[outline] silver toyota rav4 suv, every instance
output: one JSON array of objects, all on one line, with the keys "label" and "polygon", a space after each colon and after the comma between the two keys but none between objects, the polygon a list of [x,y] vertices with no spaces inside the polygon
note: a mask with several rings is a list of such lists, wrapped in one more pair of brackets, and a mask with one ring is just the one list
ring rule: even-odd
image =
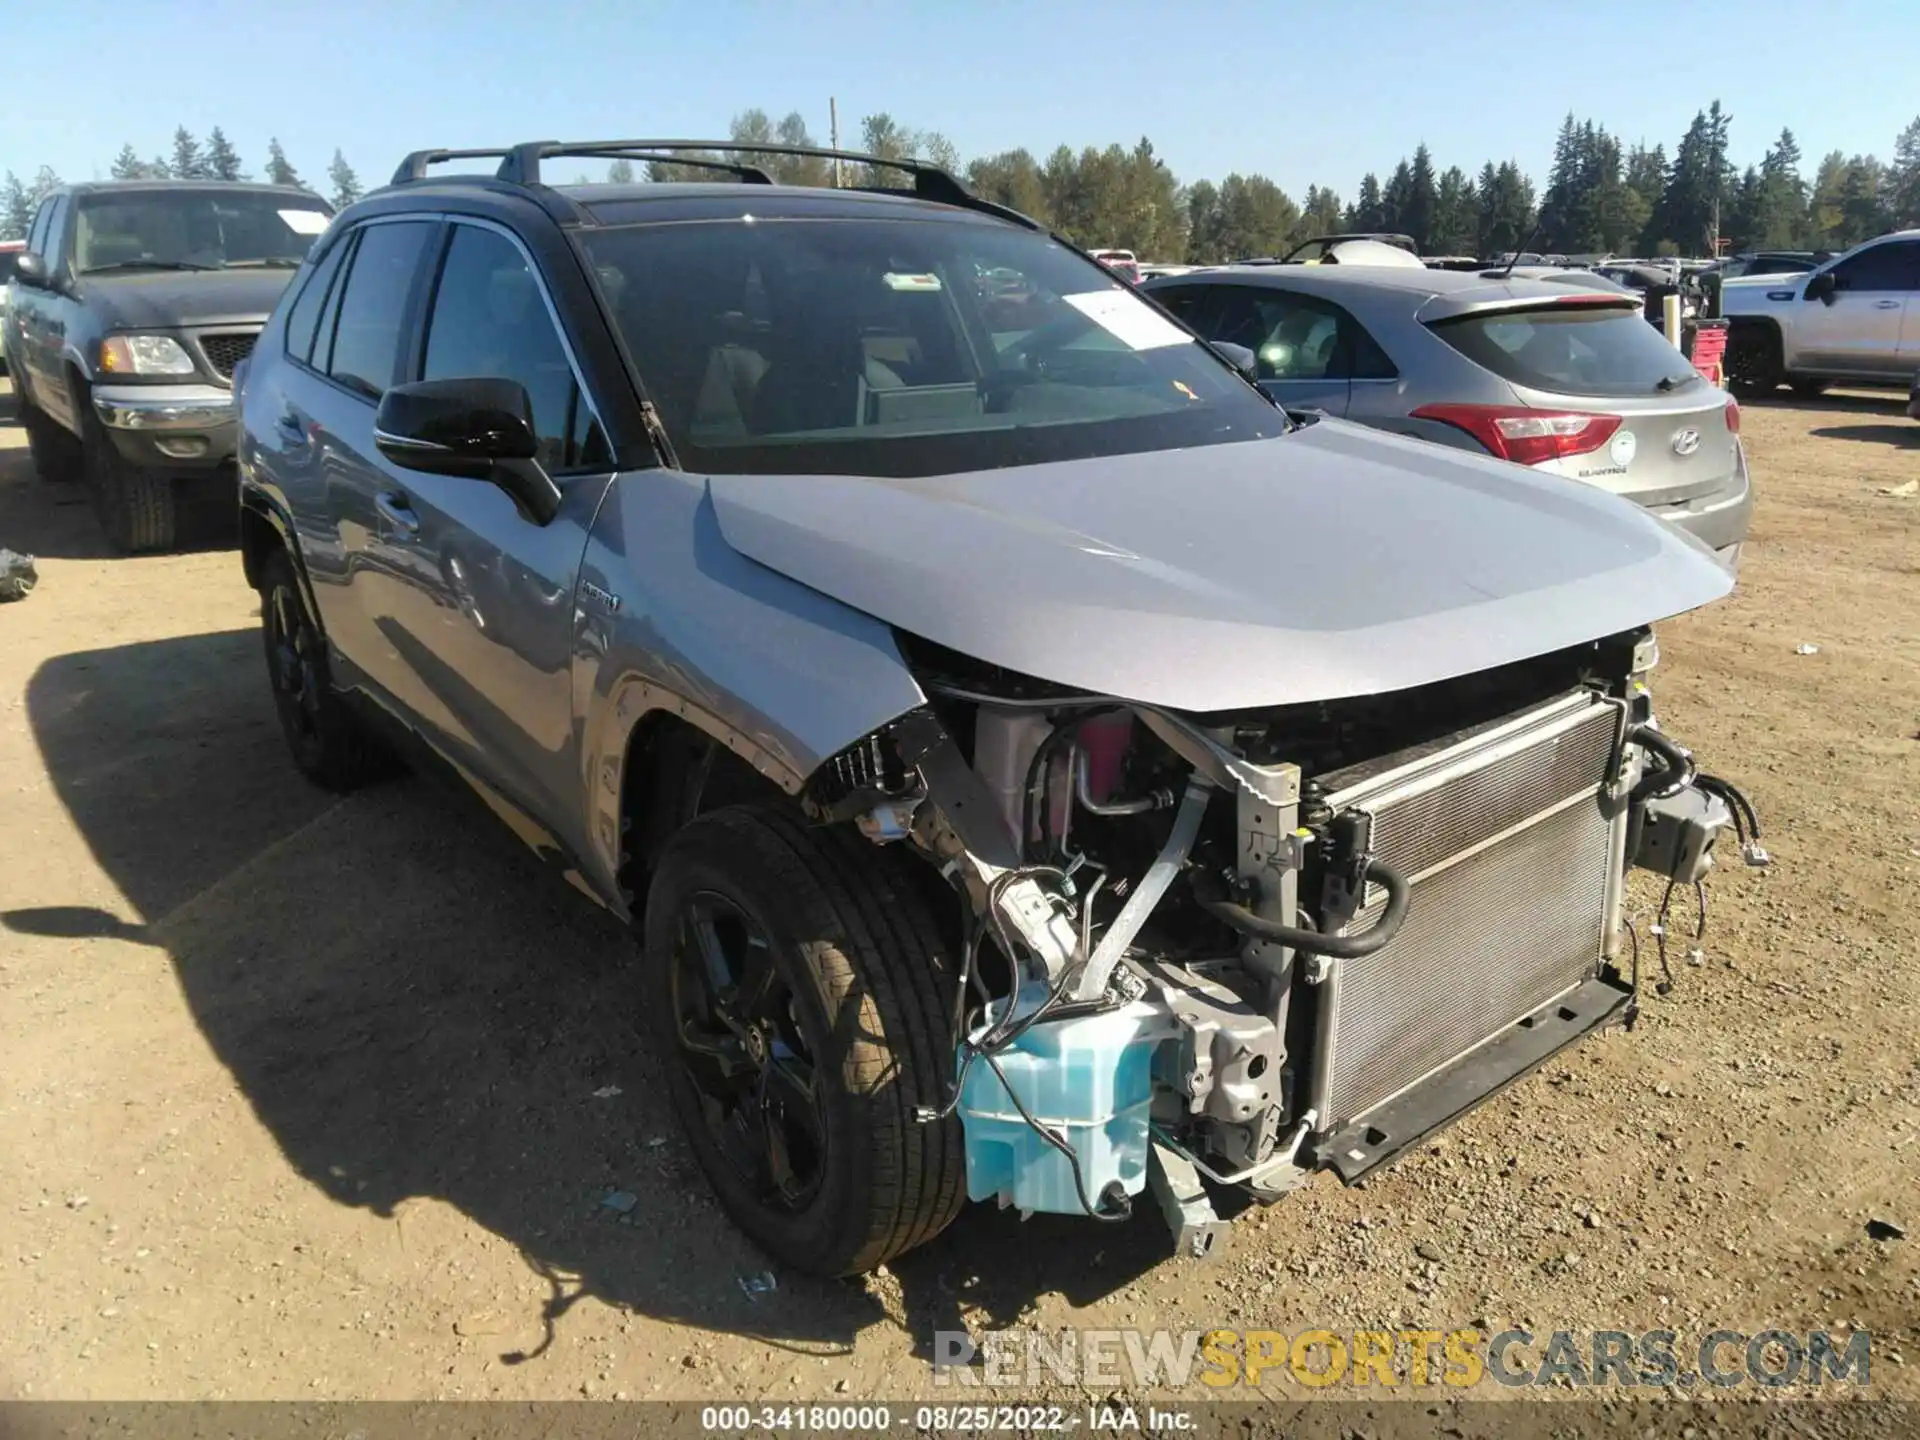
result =
[{"label": "silver toyota rav4 suv", "polygon": [[[263,600],[266,669],[296,764],[323,786],[359,785],[406,751],[446,761],[555,866],[638,933],[633,1005],[657,1044],[691,1148],[729,1214],[774,1256],[809,1271],[855,1273],[936,1235],[966,1200],[1116,1219],[1151,1193],[1186,1255],[1214,1246],[1222,1191],[1273,1201],[1318,1169],[1355,1182],[1596,1027],[1633,1018],[1638,990],[1623,883],[1630,863],[1696,888],[1724,828],[1754,843],[1752,809],[1654,726],[1651,622],[1724,596],[1733,580],[1706,548],[1609,493],[1320,416],[1294,416],[1104,267],[929,166],[899,161],[900,191],[776,187],[739,146],[630,141],[410,155],[391,184],[342,213],[315,246],[241,377],[243,561]],[[542,170],[560,156],[685,157],[736,183],[550,187]],[[436,163],[486,156],[492,174],[430,178]]]}]

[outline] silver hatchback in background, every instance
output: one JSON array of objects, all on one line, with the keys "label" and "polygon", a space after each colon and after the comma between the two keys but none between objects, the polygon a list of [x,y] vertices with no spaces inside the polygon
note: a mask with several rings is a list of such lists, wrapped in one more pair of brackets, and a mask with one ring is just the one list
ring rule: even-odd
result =
[{"label": "silver hatchback in background", "polygon": [[1633,500],[1699,539],[1734,567],[1749,523],[1752,499],[1736,401],[1702,377],[1643,317],[1638,298],[1616,290],[1417,267],[1228,267],[1146,283],[1142,289],[1202,336],[1252,351],[1261,388],[1286,406],[1311,408],[1392,432],[1489,454],[1603,488]]}]

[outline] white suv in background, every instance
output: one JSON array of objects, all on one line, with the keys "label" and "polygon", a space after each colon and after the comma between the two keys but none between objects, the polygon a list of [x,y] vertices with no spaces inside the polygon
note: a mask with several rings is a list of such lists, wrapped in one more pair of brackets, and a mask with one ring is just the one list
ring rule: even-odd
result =
[{"label": "white suv in background", "polygon": [[1722,289],[1721,311],[1730,321],[1728,374],[1734,387],[1746,393],[1767,393],[1785,382],[1802,395],[1817,395],[1832,383],[1907,387],[1920,367],[1920,230],[1905,230],[1869,241],[1804,275],[1751,277],[1727,281]]}]

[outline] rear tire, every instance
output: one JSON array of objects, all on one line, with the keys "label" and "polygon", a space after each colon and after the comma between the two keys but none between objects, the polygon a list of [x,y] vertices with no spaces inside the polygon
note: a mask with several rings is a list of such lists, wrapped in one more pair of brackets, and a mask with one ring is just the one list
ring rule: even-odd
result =
[{"label": "rear tire", "polygon": [[295,766],[312,782],[330,791],[347,792],[392,773],[398,767],[391,754],[366,728],[331,685],[325,642],[305,602],[293,561],[285,550],[277,547],[262,562],[259,574],[264,651],[276,708]]},{"label": "rear tire", "polygon": [[90,420],[82,447],[85,472],[96,514],[110,544],[123,555],[171,550],[177,541],[178,506],[172,477],[142,470],[126,461],[102,426]]},{"label": "rear tire", "polygon": [[957,1119],[919,1123],[915,1110],[944,1104],[956,1057],[950,1027],[953,958],[901,857],[837,828],[817,828],[780,806],[737,806],[708,813],[681,830],[666,847],[648,893],[644,934],[648,1017],[689,1144],[726,1212],[763,1250],[796,1270],[830,1277],[860,1273],[933,1238],[954,1218],[965,1197],[965,1154]]},{"label": "rear tire", "polygon": [[79,478],[82,472],[82,450],[80,442],[50,417],[36,407],[16,386],[17,402],[20,422],[27,435],[29,449],[36,473],[42,481],[50,483],[69,483]]}]

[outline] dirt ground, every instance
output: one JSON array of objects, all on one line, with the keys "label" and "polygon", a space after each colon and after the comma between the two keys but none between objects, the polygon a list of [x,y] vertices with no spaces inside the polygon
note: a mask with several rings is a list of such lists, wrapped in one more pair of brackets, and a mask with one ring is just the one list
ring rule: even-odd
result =
[{"label": "dirt ground", "polygon": [[[1749,405],[1745,423],[1761,502],[1735,597],[1666,627],[1656,691],[1666,726],[1754,796],[1776,868],[1718,873],[1702,965],[1675,948],[1673,993],[1648,997],[1644,1022],[1565,1056],[1360,1192],[1321,1180],[1279,1206],[1243,1217],[1221,1262],[1179,1265],[1150,1206],[1125,1228],[972,1209],[937,1243],[867,1281],[830,1285],[768,1268],[708,1201],[629,1021],[630,944],[599,913],[431,783],[409,779],[338,801],[305,786],[284,757],[261,669],[255,602],[229,549],[133,560],[108,558],[81,495],[37,481],[8,407],[0,436],[0,544],[39,556],[40,588],[0,613],[0,1308],[0,1398],[905,1397],[930,1393],[933,1332],[964,1327],[1455,1327],[1872,1330],[1874,1392],[1920,1399],[1920,496],[1883,493],[1920,475],[1920,430],[1890,397],[1836,396],[1814,405]],[[1901,1226],[1908,1239],[1871,1239],[1870,1220]],[[637,1197],[625,1215],[600,1203],[610,1190]]]}]

